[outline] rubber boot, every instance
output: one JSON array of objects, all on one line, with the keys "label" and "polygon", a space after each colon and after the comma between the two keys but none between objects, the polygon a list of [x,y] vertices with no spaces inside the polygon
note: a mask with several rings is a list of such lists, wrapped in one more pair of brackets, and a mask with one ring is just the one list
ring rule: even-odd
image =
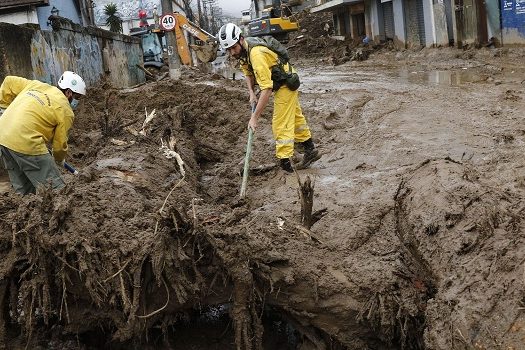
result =
[{"label": "rubber boot", "polygon": [[289,173],[293,173],[292,163],[291,162],[289,158],[283,158],[281,159],[280,160],[280,165],[281,169]]},{"label": "rubber boot", "polygon": [[322,157],[321,156],[315,147],[315,146],[311,138],[301,143],[304,145],[304,156],[302,164],[302,168],[306,168],[308,167],[314,162],[320,159]]},{"label": "rubber boot", "polygon": [[305,149],[304,146],[304,142],[296,142],[294,145],[294,149],[297,153],[302,154],[304,154]]}]

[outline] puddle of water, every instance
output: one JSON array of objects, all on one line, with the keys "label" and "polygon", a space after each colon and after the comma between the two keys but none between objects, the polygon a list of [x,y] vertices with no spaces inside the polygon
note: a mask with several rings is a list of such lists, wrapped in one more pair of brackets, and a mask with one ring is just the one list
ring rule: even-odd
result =
[{"label": "puddle of water", "polygon": [[345,188],[350,188],[354,186],[355,182],[353,179],[347,178],[343,179],[337,176],[333,175],[323,175],[316,179],[316,182],[320,184],[319,185],[331,188],[342,188],[347,187]]},{"label": "puddle of water", "polygon": [[489,76],[481,74],[468,70],[469,69],[456,71],[452,70],[445,70],[425,71],[414,69],[403,68],[398,72],[398,76],[403,80],[413,83],[422,83],[442,85],[453,86],[458,86],[464,84],[485,81]]},{"label": "puddle of water", "polygon": [[319,181],[320,185],[330,185],[335,183],[340,180],[339,179],[337,176],[331,175],[327,175],[329,176],[324,176],[320,177]]}]

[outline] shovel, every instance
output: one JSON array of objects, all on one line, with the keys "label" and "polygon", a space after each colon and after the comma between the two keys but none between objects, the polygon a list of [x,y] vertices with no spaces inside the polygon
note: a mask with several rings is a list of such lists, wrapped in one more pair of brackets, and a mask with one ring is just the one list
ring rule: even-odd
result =
[{"label": "shovel", "polygon": [[72,166],[66,162],[65,161],[63,165],[66,170],[74,175],[78,175],[78,171]]},{"label": "shovel", "polygon": [[[248,179],[249,169],[249,164],[251,156],[254,130],[250,127],[248,129],[248,138],[245,157],[244,162],[243,176],[241,188],[240,193],[240,199],[244,199],[246,196],[246,191]],[[252,113],[255,111],[256,105],[255,103],[253,106],[252,104]]]},{"label": "shovel", "polygon": [[[77,170],[71,165],[66,162],[64,162],[63,165],[64,168],[69,172],[74,175],[78,175],[79,174]],[[50,149],[49,148],[48,151],[51,155],[52,153]]]}]

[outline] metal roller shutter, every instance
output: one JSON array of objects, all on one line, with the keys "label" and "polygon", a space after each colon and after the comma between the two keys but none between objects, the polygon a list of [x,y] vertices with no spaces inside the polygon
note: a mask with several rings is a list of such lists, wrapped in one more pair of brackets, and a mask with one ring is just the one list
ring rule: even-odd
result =
[{"label": "metal roller shutter", "polygon": [[418,46],[425,46],[425,30],[424,21],[423,0],[405,0],[406,10],[406,28],[407,38],[411,45]]},{"label": "metal roller shutter", "polygon": [[390,0],[389,2],[382,3],[383,16],[385,35],[385,39],[394,39],[395,32],[394,25],[394,17],[393,4]]},{"label": "metal roller shutter", "polygon": [[424,15],[423,0],[416,0],[417,16],[418,31],[419,37],[419,41],[421,45],[422,46],[426,46],[425,30]]}]

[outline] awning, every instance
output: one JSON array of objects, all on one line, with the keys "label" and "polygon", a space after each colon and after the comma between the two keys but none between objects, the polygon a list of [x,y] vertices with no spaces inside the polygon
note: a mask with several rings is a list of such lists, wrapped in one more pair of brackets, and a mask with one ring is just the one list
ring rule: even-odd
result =
[{"label": "awning", "polygon": [[311,12],[314,13],[316,12],[331,11],[339,7],[356,3],[363,2],[363,0],[334,0],[330,1],[327,1],[327,2],[323,4],[318,6],[312,7]]}]

